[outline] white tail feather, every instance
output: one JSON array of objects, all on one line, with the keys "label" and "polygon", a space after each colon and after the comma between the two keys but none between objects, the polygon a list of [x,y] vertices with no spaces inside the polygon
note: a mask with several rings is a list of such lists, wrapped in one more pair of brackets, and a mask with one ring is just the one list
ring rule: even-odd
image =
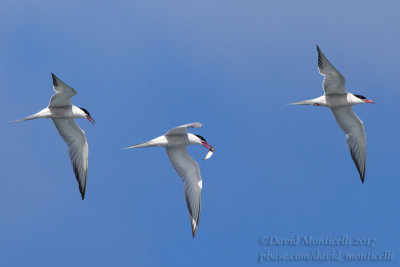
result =
[{"label": "white tail feather", "polygon": [[135,145],[128,147],[127,147],[123,149],[140,148],[146,147],[159,146],[165,146],[168,142],[165,136],[161,136],[159,137],[158,137],[149,141]]},{"label": "white tail feather", "polygon": [[31,115],[22,119],[18,120],[10,121],[10,123],[20,122],[28,120],[32,120],[38,118],[36,114],[32,115]]},{"label": "white tail feather", "polygon": [[291,103],[291,105],[313,105],[315,102],[313,98],[312,100],[308,100],[297,102]]}]

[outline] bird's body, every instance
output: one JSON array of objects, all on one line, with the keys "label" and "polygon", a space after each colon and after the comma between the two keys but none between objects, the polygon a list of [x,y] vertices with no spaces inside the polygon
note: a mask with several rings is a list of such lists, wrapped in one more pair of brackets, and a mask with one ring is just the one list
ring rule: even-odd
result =
[{"label": "bird's body", "polygon": [[185,146],[192,145],[200,145],[197,141],[198,137],[196,135],[189,133],[185,134],[173,135],[164,135],[143,143],[130,147],[128,148],[135,148],[150,147],[154,146],[171,147]]},{"label": "bird's body", "polygon": [[94,121],[87,110],[83,108],[80,108],[71,104],[70,99],[76,94],[75,90],[67,85],[53,74],[52,73],[54,91],[57,93],[52,97],[48,106],[40,111],[16,122],[36,119],[41,118],[51,118],[55,125],[59,133],[69,147],[69,152],[70,158],[83,200],[85,196],[87,178],[88,162],[88,146],[85,133],[79,127],[73,118],[85,118],[94,124]]},{"label": "bird's body", "polygon": [[64,119],[69,118],[86,118],[86,113],[78,107],[77,107],[73,105],[68,105],[70,106],[51,107],[47,107],[36,113],[23,119],[17,121],[22,121],[35,119],[40,118]]},{"label": "bird's body", "polygon": [[345,79],[340,72],[336,70],[332,64],[327,59],[317,45],[318,55],[318,62],[319,72],[325,77],[323,83],[324,95],[317,98],[293,103],[296,105],[310,105],[328,107],[330,108],[337,122],[346,135],[346,141],[351,155],[360,175],[361,179],[363,183],[365,178],[366,158],[366,137],[363,123],[353,111],[352,106],[355,105],[365,103],[375,103],[363,96],[346,92],[345,86]]},{"label": "bird's body", "polygon": [[351,93],[346,93],[342,94],[330,94],[324,95],[314,99],[297,102],[296,102],[292,104],[303,105],[313,105],[327,107],[331,108],[335,107],[348,106],[360,104],[365,102],[362,101],[353,94]]},{"label": "bird's body", "polygon": [[213,147],[209,145],[203,137],[189,133],[187,133],[187,128],[198,128],[202,127],[202,124],[197,122],[184,125],[174,128],[169,131],[164,135],[140,144],[128,147],[129,148],[139,148],[157,146],[165,147],[170,161],[177,173],[182,179],[184,183],[184,191],[185,197],[191,220],[193,238],[195,236],[199,222],[201,207],[201,202],[202,180],[198,163],[189,156],[186,147],[189,145],[203,145],[212,152],[214,151]]}]

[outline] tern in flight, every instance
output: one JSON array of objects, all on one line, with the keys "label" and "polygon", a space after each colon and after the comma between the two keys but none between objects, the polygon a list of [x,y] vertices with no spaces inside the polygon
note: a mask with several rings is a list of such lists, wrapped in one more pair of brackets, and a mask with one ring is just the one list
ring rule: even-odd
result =
[{"label": "tern in flight", "polygon": [[324,95],[314,99],[293,103],[291,104],[302,105],[309,105],[329,107],[331,110],[337,122],[346,135],[346,142],[353,160],[358,170],[362,182],[364,182],[366,165],[366,136],[363,122],[357,117],[351,106],[364,103],[374,103],[374,102],[361,95],[348,93],[345,88],[345,79],[342,75],[328,60],[317,45],[318,57],[318,63],[319,73],[324,76],[323,85]]},{"label": "tern in flight", "polygon": [[54,91],[57,93],[51,97],[49,106],[37,113],[17,121],[16,122],[41,118],[51,118],[53,121],[59,133],[69,147],[69,155],[79,187],[80,192],[83,200],[85,196],[88,167],[88,145],[85,133],[75,122],[74,118],[86,118],[94,125],[94,121],[86,109],[77,107],[71,104],[70,100],[77,92],[66,84],[53,74],[52,75]]},{"label": "tern in flight", "polygon": [[177,173],[182,179],[184,183],[184,193],[188,210],[189,210],[193,237],[195,236],[198,226],[200,217],[201,205],[202,180],[198,163],[189,156],[186,146],[191,145],[202,145],[208,149],[209,151],[204,159],[207,159],[211,157],[214,151],[214,147],[208,144],[202,136],[193,134],[187,132],[187,128],[201,128],[202,124],[198,122],[194,122],[171,129],[164,135],[143,143],[128,147],[125,149],[158,146],[165,147],[170,161]]}]

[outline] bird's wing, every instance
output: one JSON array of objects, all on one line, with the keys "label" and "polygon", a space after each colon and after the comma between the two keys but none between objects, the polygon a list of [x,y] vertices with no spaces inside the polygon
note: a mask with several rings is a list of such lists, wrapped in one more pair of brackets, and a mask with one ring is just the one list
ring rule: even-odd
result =
[{"label": "bird's wing", "polygon": [[165,135],[177,135],[186,134],[187,132],[187,128],[201,128],[202,126],[203,125],[199,122],[194,122],[192,123],[191,123],[179,126],[168,131]]},{"label": "bird's wing", "polygon": [[85,195],[87,179],[88,165],[88,145],[85,133],[82,129],[81,130],[72,117],[67,119],[52,119],[59,133],[69,147],[69,154],[70,158],[75,174],[77,181],[79,185],[79,189],[83,200]]},{"label": "bird's wing", "polygon": [[335,68],[328,60],[319,48],[317,45],[318,57],[318,63],[319,73],[324,76],[323,85],[323,87],[325,94],[345,94],[347,93],[345,89],[345,79],[341,73],[337,70]]},{"label": "bird's wing", "polygon": [[366,136],[364,127],[363,123],[357,116],[354,112],[351,106],[343,106],[331,108],[337,122],[342,129],[346,135],[346,142],[354,162],[355,163],[363,183],[365,178],[366,160]]},{"label": "bird's wing", "polygon": [[197,162],[191,158],[187,151],[186,146],[167,146],[166,149],[169,159],[177,173],[182,179],[184,183],[184,193],[188,210],[189,210],[193,237],[195,236],[199,222],[200,217],[201,205],[202,179],[200,174],[200,170],[199,166]]},{"label": "bird's wing", "polygon": [[66,106],[71,105],[70,99],[77,93],[74,89],[70,87],[62,81],[56,76],[52,73],[53,84],[53,88],[56,93],[56,94],[52,96],[49,105],[49,107],[53,107]]}]

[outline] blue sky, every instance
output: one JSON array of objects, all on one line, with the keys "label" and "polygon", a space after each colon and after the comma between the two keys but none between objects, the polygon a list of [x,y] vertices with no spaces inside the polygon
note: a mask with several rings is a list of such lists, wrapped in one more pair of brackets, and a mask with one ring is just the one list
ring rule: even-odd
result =
[{"label": "blue sky", "polygon": [[[392,251],[394,255],[392,261],[382,262],[281,261],[260,263],[269,266],[399,266],[399,161],[399,79],[398,70],[400,40],[398,33],[400,3],[396,1],[224,1],[74,1],[7,1],[0,2],[0,85],[3,95],[0,117],[2,174],[0,180],[0,261],[2,265],[55,266],[256,266],[262,253],[306,253],[311,251],[355,253]],[[318,75],[316,43],[347,80],[346,90],[369,97],[378,104],[357,106],[353,109],[364,122],[367,136],[367,166],[365,184],[361,182],[345,143],[345,136],[328,109],[320,107],[288,106],[287,103],[322,96],[322,76]],[[197,236],[192,239],[189,218],[183,195],[183,185],[170,164],[163,148],[152,148],[126,151],[121,148],[162,135],[172,127],[199,120],[205,127],[190,131],[204,136],[217,150],[208,161],[200,161],[207,151],[200,146],[188,148],[192,157],[199,162],[203,179],[202,210]],[[45,108],[52,94],[51,71],[79,92],[71,101],[89,110],[97,124],[82,120],[77,121],[87,135],[89,146],[89,170],[86,197],[82,202],[64,143],[50,120],[38,120],[15,124],[8,123]],[[343,235],[353,238],[376,238],[374,248],[359,246],[267,246],[259,243],[260,238],[269,237],[289,238],[293,237],[338,238]]]}]

